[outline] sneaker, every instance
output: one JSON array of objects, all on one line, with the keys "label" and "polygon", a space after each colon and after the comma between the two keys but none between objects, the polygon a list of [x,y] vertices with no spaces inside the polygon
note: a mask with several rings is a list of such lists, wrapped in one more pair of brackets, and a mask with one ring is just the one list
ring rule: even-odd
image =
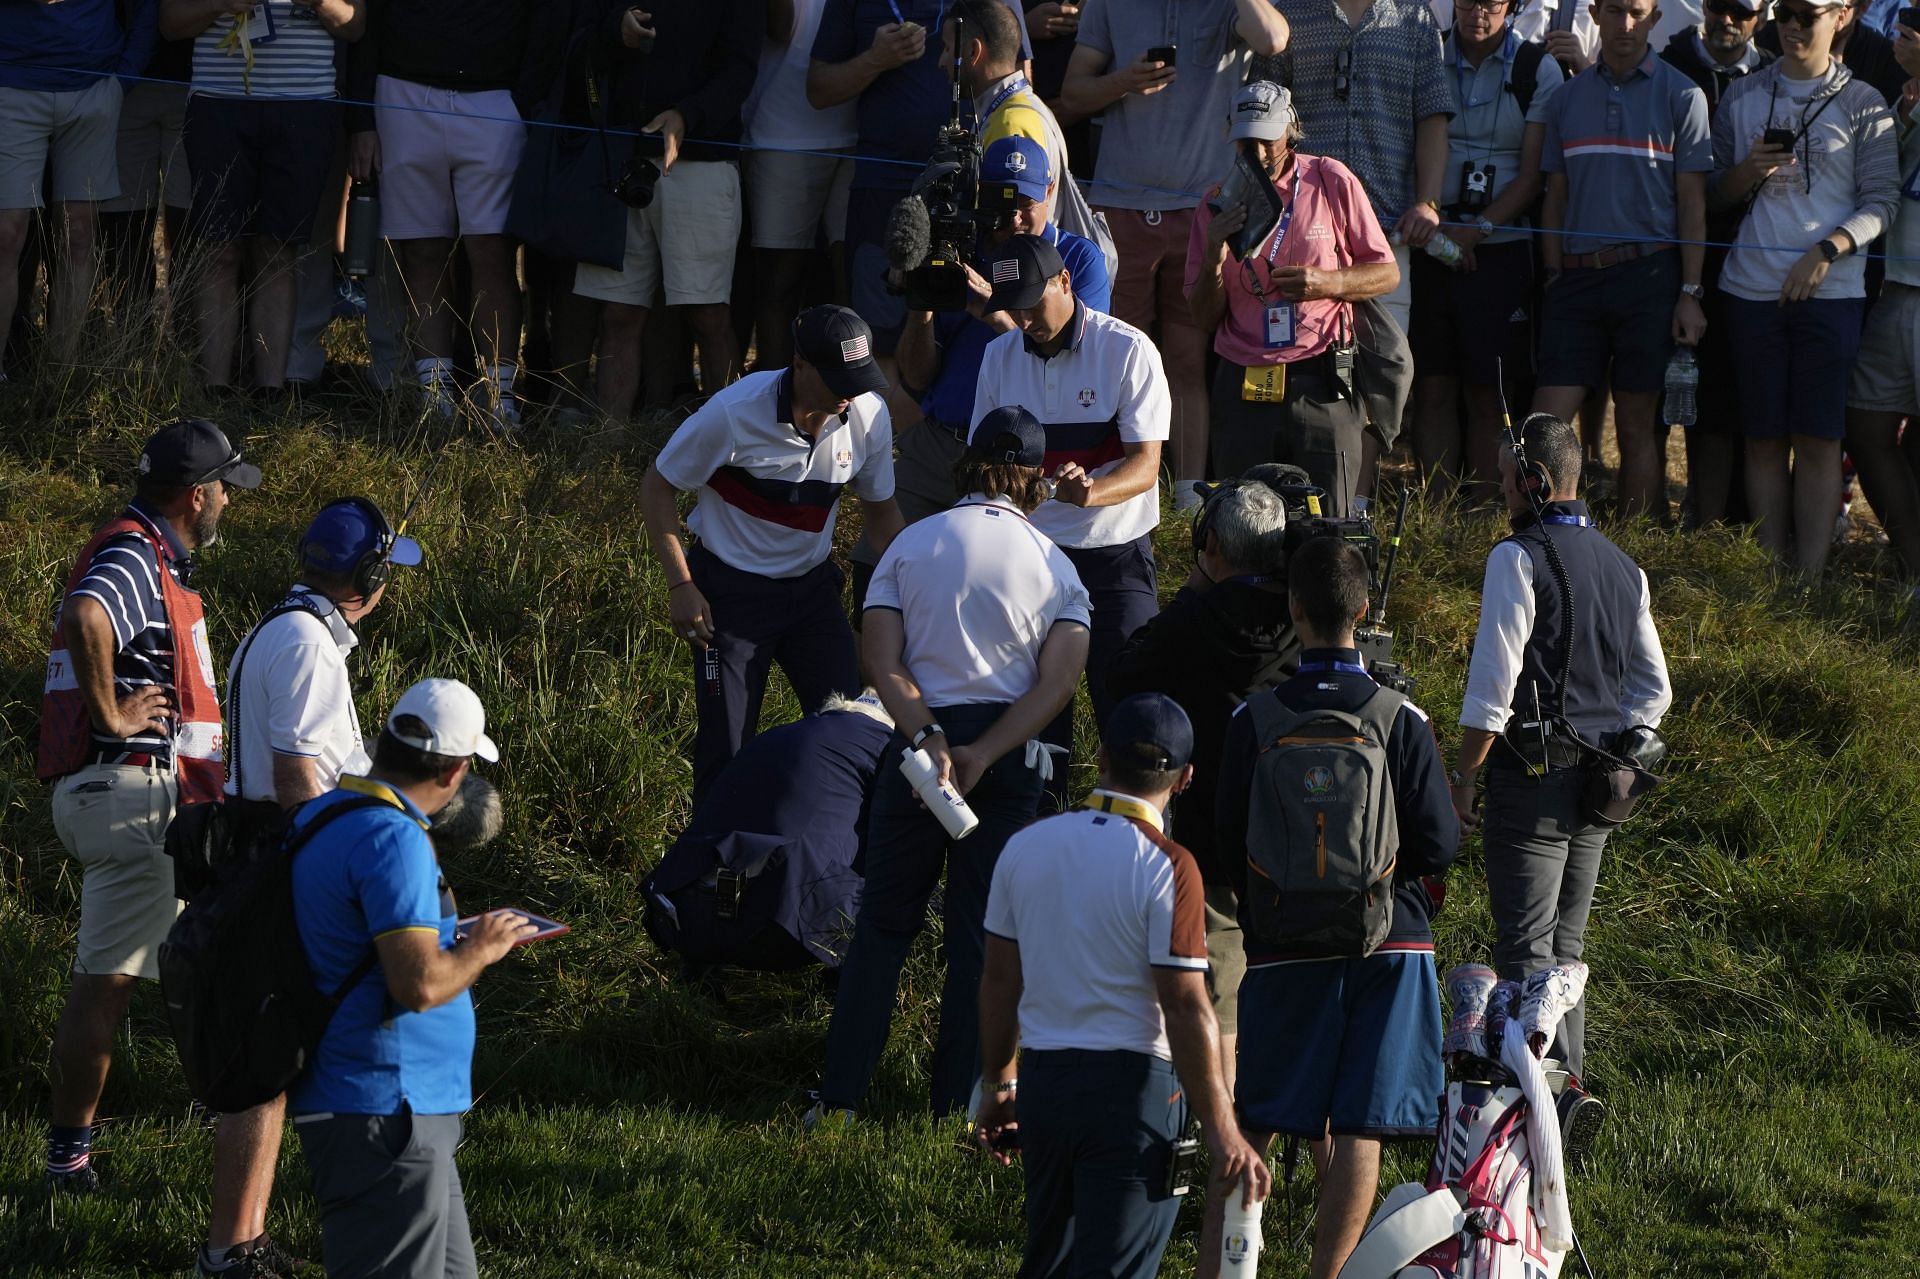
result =
[{"label": "sneaker", "polygon": [[280,1276],[292,1279],[310,1264],[304,1259],[294,1256],[268,1234],[261,1234],[252,1244],[248,1255]]},{"label": "sneaker", "polygon": [[1573,960],[1529,975],[1523,984],[1518,1014],[1519,1026],[1535,1056],[1543,1056],[1562,1020],[1581,1000],[1588,975],[1588,966],[1583,962]]},{"label": "sneaker", "polygon": [[102,1187],[99,1175],[90,1163],[72,1171],[62,1172],[47,1171],[44,1177],[44,1185],[52,1192],[77,1195],[89,1195],[99,1193]]},{"label": "sneaker", "polygon": [[1484,1059],[1489,1057],[1487,1014],[1490,1001],[1498,983],[1497,973],[1485,965],[1467,964],[1452,968],[1445,976],[1444,987],[1452,1013],[1443,1044],[1443,1055],[1460,1054]]},{"label": "sneaker", "polygon": [[847,1108],[828,1108],[820,1098],[817,1091],[810,1090],[807,1095],[814,1099],[811,1105],[801,1116],[803,1130],[810,1133],[824,1127],[830,1130],[844,1130],[852,1125],[856,1119],[855,1111]]},{"label": "sneaker", "polygon": [[1565,1165],[1570,1172],[1582,1171],[1588,1159],[1598,1132],[1603,1125],[1607,1111],[1605,1104],[1574,1083],[1570,1083],[1557,1103],[1560,1118]]}]

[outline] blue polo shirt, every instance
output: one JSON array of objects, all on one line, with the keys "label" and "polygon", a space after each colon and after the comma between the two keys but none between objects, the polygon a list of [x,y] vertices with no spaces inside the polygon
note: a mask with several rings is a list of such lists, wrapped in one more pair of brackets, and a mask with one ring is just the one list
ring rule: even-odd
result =
[{"label": "blue polo shirt", "polygon": [[[943,355],[941,370],[920,405],[924,414],[935,422],[962,429],[970,427],[979,372],[987,345],[999,334],[992,327],[963,311],[937,313],[934,321],[935,337]],[[1050,224],[1040,234],[1056,246],[1069,273],[1075,297],[1091,310],[1109,314],[1111,307],[1111,284],[1104,255],[1095,243]]]},{"label": "blue polo shirt", "polygon": [[[292,825],[298,831],[329,807],[359,795],[374,795],[391,805],[355,811],[335,819],[295,856],[292,874],[296,922],[317,985],[324,991],[335,991],[380,937],[403,931],[433,932],[444,950],[455,945],[456,912],[427,832],[430,821],[407,797],[381,783],[349,776],[336,789],[298,809]],[[311,1069],[288,1091],[290,1112],[392,1115],[405,1106],[420,1114],[460,1114],[471,1107],[471,1064],[475,1041],[474,1011],[469,991],[423,1013],[405,1012],[389,1000],[384,970],[378,965],[343,998],[321,1041]]]},{"label": "blue polo shirt", "polygon": [[1612,245],[1647,240],[1678,240],[1676,173],[1709,173],[1714,169],[1706,97],[1688,77],[1649,50],[1641,63],[1623,78],[1617,78],[1602,60],[1564,84],[1549,101],[1541,171],[1565,174],[1569,195],[1562,225],[1573,233],[1564,238],[1565,253],[1591,253]]},{"label": "blue polo shirt", "polygon": [[[906,192],[929,158],[938,131],[949,119],[953,87],[941,59],[941,25],[949,7],[947,0],[826,0],[811,54],[812,60],[829,64],[845,62],[869,49],[880,26],[916,21],[926,29],[925,51],[918,61],[883,72],[857,98],[858,156],[853,184],[857,188]],[[1022,28],[1021,59],[1031,56],[1020,4],[1011,4]]]},{"label": "blue polo shirt", "polygon": [[156,43],[158,0],[134,0],[124,6],[126,25],[122,27],[121,6],[114,0],[64,0],[60,3],[0,3],[0,88],[53,92],[78,92],[94,86],[102,72],[136,76],[144,69]]}]

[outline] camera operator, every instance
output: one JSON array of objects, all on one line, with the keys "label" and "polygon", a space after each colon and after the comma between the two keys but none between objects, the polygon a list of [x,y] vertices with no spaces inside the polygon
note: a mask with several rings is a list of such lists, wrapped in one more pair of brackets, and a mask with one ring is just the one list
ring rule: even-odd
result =
[{"label": "camera operator", "polygon": [[[1464,732],[1451,781],[1453,805],[1464,827],[1471,828],[1475,781],[1486,764],[1488,783],[1482,824],[1491,913],[1498,933],[1493,955],[1501,976],[1515,979],[1580,957],[1602,852],[1611,828],[1587,816],[1588,754],[1571,735],[1608,750],[1620,732],[1637,724],[1655,728],[1672,699],[1663,654],[1650,612],[1646,574],[1599,532],[1576,494],[1583,459],[1575,427],[1549,414],[1533,414],[1522,427],[1516,448],[1500,453],[1501,486],[1515,531],[1490,553],[1460,721]],[[1583,1067],[1584,1001],[1567,1014],[1551,1053],[1576,1077],[1561,1104],[1569,1132],[1568,1156],[1577,1157],[1604,1111],[1577,1086]]]},{"label": "camera operator", "polygon": [[1260,462],[1281,460],[1300,466],[1330,497],[1330,515],[1344,516],[1360,482],[1366,413],[1353,383],[1352,302],[1389,294],[1400,278],[1394,255],[1359,179],[1340,161],[1295,150],[1301,132],[1290,91],[1264,80],[1245,87],[1234,102],[1229,137],[1282,200],[1274,230],[1232,263],[1230,243],[1248,223],[1247,205],[1214,208],[1218,188],[1195,211],[1186,268],[1186,292],[1196,323],[1215,332],[1214,348],[1221,358],[1212,396],[1214,466],[1235,475]]},{"label": "camera operator", "polygon": [[[1159,352],[1147,335],[1123,321],[1092,311],[1075,293],[1075,281],[1056,246],[1044,237],[1016,234],[999,247],[986,268],[993,290],[988,306],[1009,313],[1018,329],[993,339],[983,357],[972,417],[976,422],[997,406],[1020,405],[1040,419],[1046,432],[1046,469],[1058,488],[1032,515],[1033,523],[1068,555],[1093,600],[1094,612],[1087,676],[1096,722],[1103,723],[1112,700],[1105,687],[1104,670],[1131,635],[1158,611],[1157,574],[1151,535],[1160,518],[1157,483],[1163,445],[1170,433],[1171,399]],[[1042,740],[1064,751],[1072,746],[1070,706],[1042,733]],[[1064,801],[1062,782],[1050,783],[1049,796]]]},{"label": "camera operator", "polygon": [[1280,494],[1256,477],[1274,467],[1257,467],[1245,476],[1212,487],[1193,520],[1194,572],[1172,601],[1128,641],[1105,674],[1108,693],[1117,698],[1150,691],[1169,695],[1186,713],[1194,726],[1194,780],[1174,812],[1174,833],[1196,860],[1204,886],[1209,988],[1220,1028],[1222,1073],[1230,1091],[1234,1081],[1238,986],[1245,967],[1235,886],[1245,878],[1240,864],[1223,864],[1216,854],[1213,813],[1220,757],[1231,713],[1246,697],[1279,684],[1296,666],[1299,642],[1290,617],[1286,580],[1286,506]]},{"label": "camera operator", "polygon": [[618,193],[629,206],[624,262],[620,271],[582,262],[576,272],[574,293],[602,302],[596,387],[600,409],[617,422],[631,413],[640,384],[641,338],[657,289],[669,307],[684,307],[699,347],[703,389],[711,396],[733,381],[742,367],[728,308],[743,207],[735,144],[742,135],[742,107],[754,85],[765,25],[761,8],[743,0],[673,10],[669,21],[657,19],[644,8],[616,0],[601,13],[598,56],[611,64],[610,127],[641,131]]},{"label": "camera operator", "polygon": [[[991,308],[991,288],[975,268],[968,266],[968,307],[963,311],[909,310],[896,353],[899,385],[919,401],[924,420],[898,434],[897,495],[904,518],[911,522],[948,508],[956,499],[952,468],[966,448],[982,359],[990,341],[1017,327],[1007,312]],[[1037,235],[1054,244],[1076,283],[1076,294],[1091,310],[1107,311],[1110,296],[1105,261],[1096,244],[1053,226],[1050,216],[1058,189],[1046,149],[1026,137],[1008,137],[989,145],[983,158],[979,182],[981,207],[1008,210],[1001,221],[985,230],[983,247],[988,251],[1015,235]],[[876,555],[864,541],[854,554],[869,576]]]}]

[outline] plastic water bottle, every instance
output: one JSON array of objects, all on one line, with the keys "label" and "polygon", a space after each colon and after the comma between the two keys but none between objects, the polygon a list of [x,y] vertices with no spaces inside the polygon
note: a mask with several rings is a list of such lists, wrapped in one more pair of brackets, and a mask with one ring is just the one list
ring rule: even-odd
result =
[{"label": "plastic water bottle", "polygon": [[1223,1219],[1219,1274],[1225,1279],[1251,1279],[1256,1274],[1262,1246],[1261,1222],[1265,1200],[1256,1200],[1250,1208],[1243,1206],[1244,1186],[1238,1182],[1228,1191],[1229,1197]]},{"label": "plastic water bottle", "polygon": [[964,799],[952,785],[941,781],[930,757],[924,750],[909,748],[903,750],[900,771],[952,839],[962,839],[978,826],[978,819]]},{"label": "plastic water bottle", "polygon": [[353,181],[348,203],[343,258],[343,270],[349,278],[363,279],[372,274],[377,268],[376,256],[380,235],[380,213],[377,183],[371,179]]},{"label": "plastic water bottle", "polygon": [[[1464,256],[1464,252],[1458,244],[1441,232],[1435,231],[1423,248],[1426,253],[1449,268],[1458,268]],[[1391,238],[1395,245],[1406,243],[1405,239],[1396,231]]]},{"label": "plastic water bottle", "polygon": [[1664,419],[1667,425],[1689,427],[1695,424],[1697,413],[1697,390],[1699,379],[1699,371],[1693,346],[1679,345],[1668,363],[1665,378]]}]

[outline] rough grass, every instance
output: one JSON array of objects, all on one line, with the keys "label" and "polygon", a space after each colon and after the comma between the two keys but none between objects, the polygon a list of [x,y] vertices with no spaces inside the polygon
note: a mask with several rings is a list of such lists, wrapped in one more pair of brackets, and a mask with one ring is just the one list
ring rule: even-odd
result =
[{"label": "rough grass", "polygon": [[[1013,1275],[1021,1241],[1019,1177],[959,1154],[918,1110],[937,987],[929,937],[915,953],[868,1124],[803,1138],[791,1093],[816,1075],[830,1003],[811,977],[740,978],[722,1003],[680,985],[639,928],[637,882],[685,813],[691,712],[683,652],[665,629],[664,585],[634,521],[637,480],[657,433],[622,442],[532,433],[524,447],[420,428],[402,412],[341,399],[296,419],[228,419],[269,475],[266,489],[237,498],[202,578],[221,664],[246,624],[288,583],[298,529],[325,498],[365,491],[396,512],[421,493],[412,525],[429,550],[426,568],[405,573],[368,627],[355,670],[366,723],[420,674],[456,675],[477,687],[495,723],[509,828],[495,846],[448,870],[467,907],[521,902],[574,924],[573,935],[532,948],[479,986],[481,1044],[462,1168],[484,1270],[498,1275]],[[1620,537],[1648,569],[1676,684],[1672,780],[1609,848],[1590,941],[1591,1077],[1615,1108],[1590,1176],[1575,1188],[1575,1219],[1601,1276],[1819,1275],[1906,1271],[1920,1255],[1920,1053],[1919,889],[1920,705],[1899,593],[1878,588],[1872,548],[1849,548],[1831,585],[1809,595],[1775,580],[1756,548],[1727,534],[1680,537],[1640,527]],[[150,996],[138,1001],[107,1092],[99,1149],[112,1192],[92,1202],[49,1201],[38,1188],[48,1045],[70,962],[78,881],[55,841],[31,760],[48,611],[69,558],[124,491],[139,438],[183,402],[179,369],[164,352],[133,352],[84,378],[38,381],[0,401],[0,721],[0,1270],[10,1275],[184,1273],[203,1225],[209,1155]],[[1416,507],[1394,597],[1402,651],[1450,748],[1492,516]],[[1484,957],[1490,937],[1477,847],[1461,861],[1438,933],[1442,965]],[[1269,1212],[1267,1275],[1303,1275],[1312,1175],[1304,1173]],[[303,1167],[290,1137],[272,1228],[309,1255],[319,1246]],[[1186,1209],[1166,1272],[1190,1270],[1198,1209]],[[1161,548],[1168,586],[1184,575],[1183,531],[1170,528]],[[1422,1152],[1396,1153],[1388,1179],[1418,1176]],[[777,684],[768,722],[795,711]]]}]

